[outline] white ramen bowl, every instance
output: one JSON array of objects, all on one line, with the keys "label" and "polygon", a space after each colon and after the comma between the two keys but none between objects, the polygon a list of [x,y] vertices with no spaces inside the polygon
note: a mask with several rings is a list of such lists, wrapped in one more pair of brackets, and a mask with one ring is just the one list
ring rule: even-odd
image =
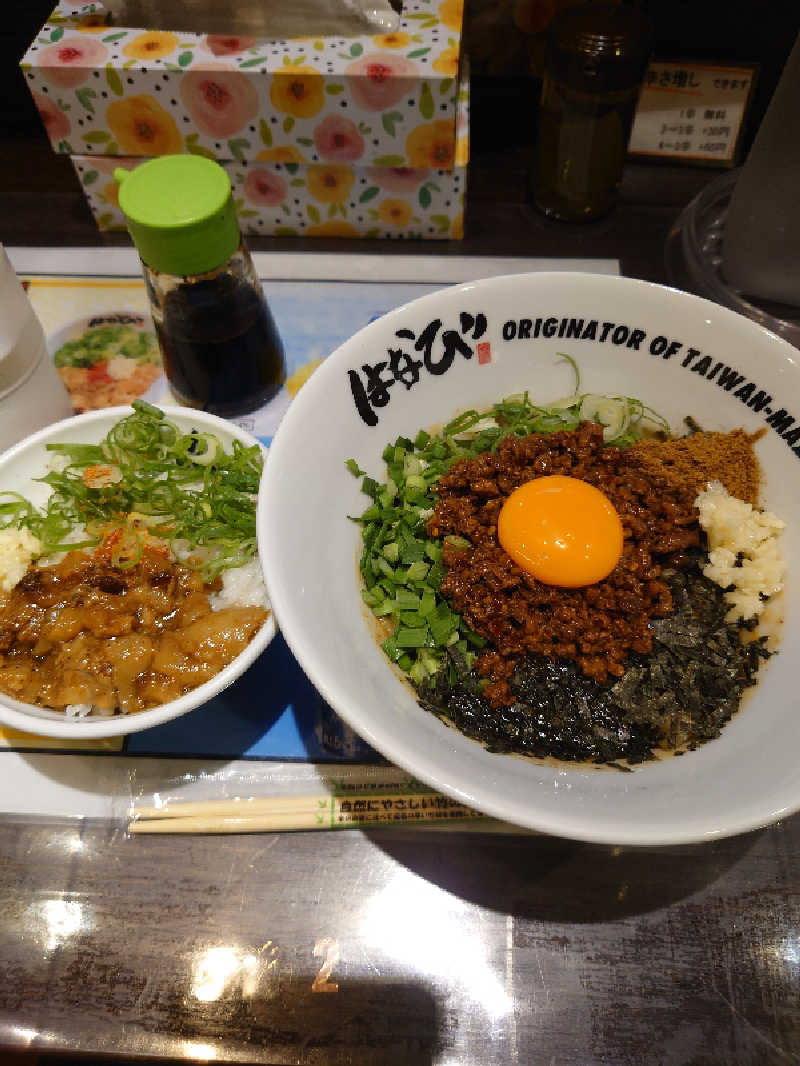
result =
[{"label": "white ramen bowl", "polygon": [[[178,699],[141,712],[126,715],[74,717],[18,701],[0,692],[0,724],[36,735],[74,739],[117,736],[137,732],[179,717],[211,699],[242,675],[268,645],[276,630],[274,616],[270,613],[265,623],[244,650],[214,677]],[[45,450],[48,443],[99,443],[114,424],[131,413],[131,407],[123,406],[83,414],[55,423],[27,438],[0,456],[0,491],[11,490],[22,494],[40,507],[49,495],[49,487],[34,480],[46,473],[53,454]],[[236,439],[248,446],[259,443],[256,439],[232,423],[213,415],[180,407],[160,405],[165,417],[187,431],[194,429],[215,434],[228,451]]]},{"label": "white ramen bowl", "polygon": [[[792,491],[800,466],[800,355],[797,350],[736,313],[691,295],[631,279],[575,273],[540,273],[502,277],[455,286],[416,300],[368,325],[332,354],[301,389],[272,442],[259,500],[259,535],[262,559],[276,619],[291,649],[323,697],[370,745],[429,785],[485,813],[531,829],[592,842],[657,845],[713,839],[772,823],[800,808],[800,716],[795,669],[800,647],[800,604],[797,575],[800,556],[800,494]],[[583,765],[549,765],[527,758],[491,753],[421,709],[378,646],[361,600],[357,568],[361,529],[346,516],[360,514],[369,503],[344,462],[351,457],[374,479],[386,478],[381,453],[386,443],[445,422],[466,408],[486,409],[497,400],[526,389],[545,403],[573,392],[573,372],[558,353],[569,353],[581,367],[582,390],[635,396],[660,411],[680,434],[684,416],[691,415],[707,430],[768,430],[755,447],[765,475],[761,503],[787,520],[781,546],[789,567],[781,650],[763,666],[759,681],[719,737],[687,755],[642,764],[629,773]],[[368,367],[390,362],[389,349],[424,358],[413,342],[437,320],[440,324],[427,363],[436,371],[450,361],[441,340],[445,330],[457,331],[474,353],[470,359],[457,351],[444,374],[421,366],[416,384],[393,383],[371,403],[355,399]]]}]

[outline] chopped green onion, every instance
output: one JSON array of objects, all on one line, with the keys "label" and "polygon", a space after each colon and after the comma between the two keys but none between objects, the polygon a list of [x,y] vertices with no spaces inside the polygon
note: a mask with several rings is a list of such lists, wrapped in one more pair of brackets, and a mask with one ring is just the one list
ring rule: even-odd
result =
[{"label": "chopped green onion", "polygon": [[422,581],[427,575],[430,568],[428,564],[422,561],[418,561],[412,563],[408,568],[406,572],[406,579],[410,581]]},{"label": "chopped green onion", "polygon": [[427,627],[410,628],[410,627],[401,626],[397,631],[395,635],[395,640],[398,648],[420,648],[425,646],[428,638],[428,631]]},{"label": "chopped green onion", "polygon": [[[606,444],[625,448],[648,433],[670,434],[668,422],[636,398],[582,393],[578,364],[570,355],[560,354],[574,371],[574,390],[568,397],[543,405],[534,404],[527,391],[504,399],[485,412],[470,410],[455,416],[438,435],[420,429],[413,440],[402,436],[385,446],[382,454],[387,466],[385,483],[363,476],[362,489],[372,502],[357,519],[362,528],[361,570],[370,609],[393,626],[393,634],[381,643],[389,659],[406,672],[414,684],[421,684],[443,669],[453,670],[448,648],[456,648],[469,669],[487,640],[471,631],[463,619],[452,610],[440,590],[445,573],[442,556],[444,542],[458,549],[468,549],[471,543],[462,537],[433,538],[424,529],[435,508],[437,482],[457,460],[496,450],[505,437],[576,429],[587,418],[602,423]],[[346,464],[356,477],[364,474],[353,459]]]},{"label": "chopped green onion", "polygon": [[386,544],[384,544],[381,550],[384,557],[390,562],[396,562],[399,560],[400,552],[400,546],[395,540]]},{"label": "chopped green onion", "polygon": [[354,476],[358,477],[362,476],[366,473],[362,470],[360,468],[355,460],[351,458],[347,460],[345,464],[347,468]]},{"label": "chopped green onion", "polygon": [[395,603],[398,609],[403,610],[417,609],[420,605],[420,597],[416,594],[404,588],[398,588],[395,593]]},{"label": "chopped green onion", "polygon": [[[147,540],[136,531],[144,525],[147,534],[167,542],[176,558],[199,571],[205,581],[211,581],[227,568],[241,566],[256,555],[255,504],[263,463],[260,446],[246,446],[235,439],[228,453],[215,435],[194,430],[186,433],[166,419],[162,411],[145,401],[134,400],[132,413],[112,426],[104,440],[97,445],[52,443],[47,450],[60,456],[63,465],[38,479],[52,490],[43,509],[37,509],[16,493],[0,492],[0,528],[25,526],[41,540],[41,555],[100,545],[110,528],[129,528],[135,535],[110,557],[118,567],[135,566]],[[119,471],[120,480],[92,478],[94,466],[106,466]]]}]

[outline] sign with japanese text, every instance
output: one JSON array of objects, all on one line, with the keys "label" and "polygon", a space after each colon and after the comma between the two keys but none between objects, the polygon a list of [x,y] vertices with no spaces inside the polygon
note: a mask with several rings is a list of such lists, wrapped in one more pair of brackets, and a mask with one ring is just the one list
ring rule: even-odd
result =
[{"label": "sign with japanese text", "polygon": [[628,147],[629,155],[651,156],[733,167],[737,161],[737,148],[756,75],[755,66],[717,66],[659,60],[651,62],[644,77]]}]

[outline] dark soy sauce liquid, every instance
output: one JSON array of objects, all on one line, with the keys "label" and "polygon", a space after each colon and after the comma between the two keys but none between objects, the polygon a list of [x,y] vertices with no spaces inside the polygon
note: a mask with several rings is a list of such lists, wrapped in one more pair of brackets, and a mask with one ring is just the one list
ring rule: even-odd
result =
[{"label": "dark soy sauce liquid", "polygon": [[167,294],[163,307],[163,322],[155,323],[166,375],[175,394],[183,403],[222,416],[234,416],[252,411],[264,405],[281,390],[286,374],[283,346],[271,313],[262,294],[240,279],[228,275],[185,282]]}]

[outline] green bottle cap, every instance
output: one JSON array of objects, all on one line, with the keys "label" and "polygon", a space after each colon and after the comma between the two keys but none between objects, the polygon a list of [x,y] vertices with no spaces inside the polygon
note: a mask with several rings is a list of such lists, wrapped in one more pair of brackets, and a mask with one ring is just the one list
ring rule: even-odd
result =
[{"label": "green bottle cap", "polygon": [[229,259],[239,246],[240,234],[228,175],[218,163],[201,156],[187,154],[160,156],[142,164],[132,171],[116,168],[113,175],[119,186],[119,204],[126,217],[128,229],[143,262],[154,270],[181,276],[202,274],[211,271]]}]

